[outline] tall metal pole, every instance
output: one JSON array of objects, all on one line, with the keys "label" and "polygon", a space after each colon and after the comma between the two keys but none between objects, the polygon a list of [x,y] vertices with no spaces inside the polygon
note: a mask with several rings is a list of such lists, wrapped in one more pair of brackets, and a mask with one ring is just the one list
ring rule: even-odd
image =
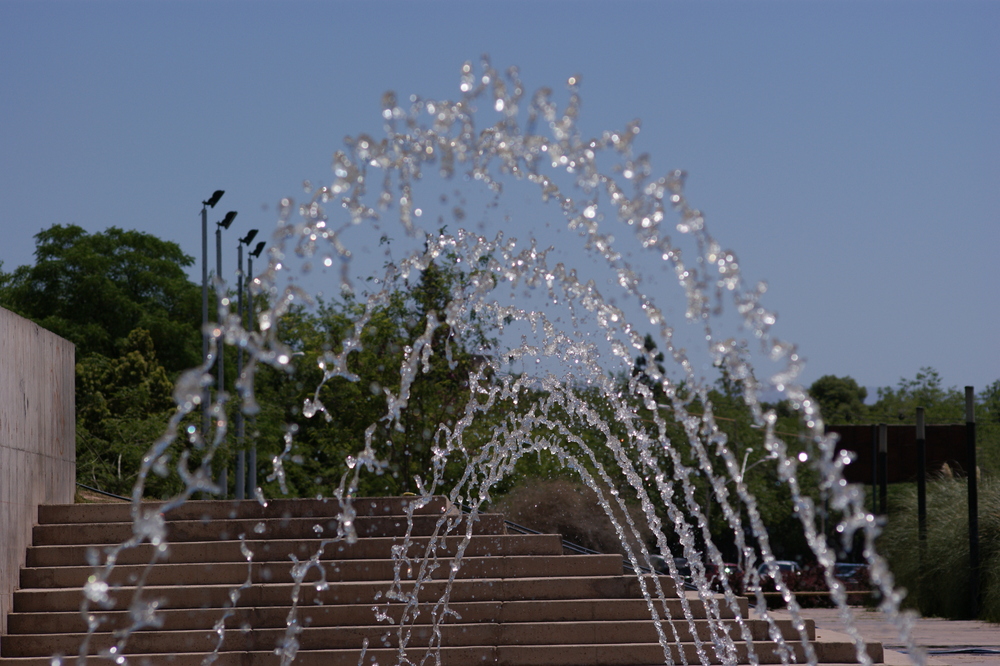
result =
[{"label": "tall metal pole", "polygon": [[[203,202],[202,215],[202,315],[203,365],[207,363],[209,346],[207,330],[208,322],[208,254],[207,243],[207,202]],[[201,407],[202,411],[202,438],[207,444],[209,427],[210,394],[207,386],[202,389]]]},{"label": "tall metal pole", "polygon": [[887,489],[888,481],[887,458],[887,424],[881,423],[879,426],[878,454],[879,462],[879,496],[880,510],[882,515],[887,515]]},{"label": "tall metal pole", "polygon": [[[224,377],[224,358],[222,341],[220,340],[217,349],[217,391],[221,392],[225,390]],[[216,280],[222,280],[222,258],[221,243],[222,225],[218,222],[216,232]],[[216,318],[218,321],[218,299],[217,297],[216,314]]]},{"label": "tall metal pole", "polygon": [[[927,558],[927,517],[926,494],[926,475],[927,471],[926,448],[925,411],[923,407],[917,407],[916,412],[917,475],[918,529],[919,564],[918,597],[922,597],[925,593],[924,574]],[[923,598],[920,603],[925,603]]]},{"label": "tall metal pole", "polygon": [[968,468],[967,474],[969,543],[970,561],[970,613],[972,618],[977,618],[979,609],[980,583],[979,533],[978,522],[978,472],[976,456],[976,434],[974,409],[975,405],[974,388],[966,385],[965,390],[966,416],[966,433]]},{"label": "tall metal pole", "polygon": [[[237,453],[235,494],[237,500],[245,500],[245,484],[246,480],[244,438],[244,423],[242,411],[242,402],[237,389],[237,407],[235,415],[236,425]],[[241,240],[238,244],[238,267],[237,276],[238,314],[241,328],[246,328],[243,316],[243,244]],[[243,345],[238,345],[237,349],[236,370],[236,381],[239,382],[242,376]]]},{"label": "tall metal pole", "polygon": [[[207,364],[209,343],[207,335],[208,321],[208,274],[207,225],[207,211],[209,207],[213,208],[224,194],[224,190],[215,190],[209,198],[203,202],[203,207],[201,212],[202,250],[202,327],[203,355],[202,362],[203,366]],[[201,395],[202,424],[201,437],[204,443],[209,442],[210,414],[210,392],[207,385],[202,388]],[[225,477],[223,473],[222,484],[225,487]]]},{"label": "tall metal pole", "polygon": [[920,555],[922,561],[926,549],[927,527],[926,484],[926,445],[925,412],[924,407],[917,407],[916,412],[917,475],[918,523],[918,534],[920,546]]},{"label": "tall metal pole", "polygon": [[[248,332],[252,332],[256,329],[253,295],[252,289],[253,273],[252,264],[254,253],[250,252],[248,256],[247,281]],[[257,455],[256,438],[253,437],[249,454],[248,476],[249,494],[249,499],[257,499]]]},{"label": "tall metal pole", "polygon": [[879,513],[878,498],[878,470],[879,466],[878,445],[878,437],[877,439],[878,426],[873,424],[870,429],[871,453],[871,477],[872,499],[872,514],[875,515]]},{"label": "tall metal pole", "polygon": [[[219,339],[216,346],[217,362],[217,395],[225,391],[224,364],[224,345],[223,340]],[[217,223],[216,234],[216,281],[222,281],[222,258],[221,245],[222,223]],[[221,489],[221,497],[226,498],[228,494],[228,463],[223,461],[220,472],[219,485]],[[218,293],[216,293],[216,321],[219,321],[219,310]]]}]

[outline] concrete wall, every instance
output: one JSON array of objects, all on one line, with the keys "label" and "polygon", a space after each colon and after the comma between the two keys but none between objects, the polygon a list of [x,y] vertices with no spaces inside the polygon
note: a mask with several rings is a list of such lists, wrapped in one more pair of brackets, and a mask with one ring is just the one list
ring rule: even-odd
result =
[{"label": "concrete wall", "polygon": [[73,344],[19,316],[0,307],[0,633],[7,633],[7,613],[12,609],[13,592],[18,584],[19,570],[25,561],[26,547],[31,543],[31,530],[37,519],[37,506],[44,503],[72,503],[75,495],[75,348]]}]

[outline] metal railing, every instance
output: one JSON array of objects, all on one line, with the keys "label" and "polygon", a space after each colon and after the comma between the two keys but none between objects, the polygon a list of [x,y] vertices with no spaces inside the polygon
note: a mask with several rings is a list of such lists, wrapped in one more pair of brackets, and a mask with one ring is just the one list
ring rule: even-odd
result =
[{"label": "metal railing", "polygon": [[118,495],[96,488],[88,486],[79,482],[76,482],[76,486],[92,492],[98,493],[106,496],[130,502],[132,498],[125,497]]}]

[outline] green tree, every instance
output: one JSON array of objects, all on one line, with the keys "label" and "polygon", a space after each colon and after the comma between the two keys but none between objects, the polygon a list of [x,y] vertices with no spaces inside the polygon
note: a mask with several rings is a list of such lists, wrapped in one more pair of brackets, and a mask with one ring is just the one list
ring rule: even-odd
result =
[{"label": "green tree", "polygon": [[[772,552],[780,559],[808,560],[812,557],[799,516],[787,508],[792,505],[791,488],[781,477],[778,463],[768,455],[764,440],[764,429],[754,422],[752,412],[745,399],[742,384],[733,379],[723,367],[714,389],[708,395],[714,417],[720,430],[727,435],[727,444],[742,467],[743,461],[747,463],[743,479],[749,491],[756,499],[757,509],[769,535]],[[805,433],[798,414],[786,404],[771,405],[764,402],[763,410],[774,409],[778,418],[774,433],[788,446],[788,455],[792,457],[805,450]],[[817,472],[808,465],[799,465],[797,473],[801,492],[812,499],[818,506],[822,506]],[[733,549],[734,536],[718,510],[712,513],[713,540],[723,549]],[[741,511],[744,524],[749,524],[749,514],[733,492],[731,500],[737,510]],[[725,469],[720,456],[716,464],[721,472]],[[731,550],[734,562],[739,555]]]},{"label": "green tree", "polygon": [[824,421],[829,424],[851,424],[863,421],[866,415],[866,407],[864,402],[867,397],[867,389],[859,386],[851,376],[838,377],[833,375],[825,375],[815,381],[809,388],[810,395],[819,403]]},{"label": "green tree", "polygon": [[942,380],[938,372],[932,367],[923,367],[917,373],[914,379],[901,378],[895,389],[888,387],[878,388],[878,399],[869,409],[869,421],[874,422],[899,423],[915,423],[916,407],[924,407],[926,423],[957,423],[964,422],[964,395],[954,387],[946,388],[942,386]]},{"label": "green tree", "polygon": [[[113,493],[128,495],[135,481],[140,462],[150,445],[163,433],[166,423],[174,409],[171,383],[163,366],[158,363],[149,331],[135,328],[126,338],[118,355],[111,358],[92,352],[77,364],[77,468],[79,481]],[[153,478],[148,482],[147,493],[158,496],[169,490],[178,490],[177,483]]]},{"label": "green tree", "polygon": [[0,274],[0,304],[76,344],[78,360],[94,353],[112,358],[130,332],[139,327],[148,330],[161,362],[171,374],[198,364],[200,358],[200,290],[189,281],[183,269],[193,263],[193,259],[181,251],[178,245],[142,232],[111,227],[105,231],[91,234],[78,226],[57,224],[36,234],[35,265],[19,267],[9,274]]},{"label": "green tree", "polygon": [[[301,464],[286,467],[290,492],[306,496],[329,491],[347,470],[345,459],[363,448],[367,430],[372,427],[372,445],[386,465],[381,475],[361,478],[363,494],[394,494],[416,491],[415,475],[427,479],[439,430],[454,428],[470,397],[469,377],[480,366],[491,341],[473,319],[472,325],[459,332],[444,322],[446,309],[469,285],[469,277],[447,256],[430,263],[414,281],[404,281],[373,309],[360,337],[360,347],[347,356],[347,368],[357,379],[335,376],[324,382],[320,363],[343,351],[345,342],[354,334],[356,322],[365,311],[365,304],[349,296],[332,303],[323,303],[316,309],[292,308],[278,325],[282,341],[294,350],[295,373],[273,368],[260,368],[255,390],[264,409],[249,433],[256,436],[267,455],[277,454],[284,428],[295,429],[295,457]],[[436,319],[429,340],[429,364],[419,363],[408,389],[408,398],[397,419],[389,419],[389,396],[401,396],[406,360],[418,339],[425,335],[432,317]],[[315,413],[302,407],[317,400],[324,407]]]},{"label": "green tree", "polygon": [[644,353],[639,354],[633,363],[632,376],[638,376],[641,382],[653,388],[657,400],[662,398],[662,389],[657,381],[650,376],[652,364],[661,376],[666,372],[663,365],[664,357],[663,353],[658,351],[656,343],[651,334],[647,333],[644,338]]},{"label": "green tree", "polygon": [[982,390],[978,396],[977,415],[977,421],[985,425],[989,425],[1000,426],[1000,378]]},{"label": "green tree", "polygon": [[[36,234],[35,265],[22,266],[9,273],[0,272],[0,304],[73,342],[76,346],[77,461],[79,481],[108,491],[127,494],[134,482],[142,455],[164,430],[173,408],[171,377],[200,362],[200,289],[188,280],[183,268],[194,262],[175,245],[150,234],[113,227],[98,233],[89,233],[78,226],[57,224]],[[154,496],[170,490],[175,480],[151,480],[146,490]]]},{"label": "green tree", "polygon": [[976,414],[976,424],[977,443],[979,454],[978,461],[980,468],[995,476],[1000,476],[1000,380],[996,380],[980,392],[977,397]]}]

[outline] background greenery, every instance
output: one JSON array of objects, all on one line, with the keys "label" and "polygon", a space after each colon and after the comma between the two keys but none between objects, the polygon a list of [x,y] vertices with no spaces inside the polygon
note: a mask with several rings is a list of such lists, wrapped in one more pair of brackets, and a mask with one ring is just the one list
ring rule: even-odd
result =
[{"label": "background greenery", "polygon": [[[889,559],[898,582],[909,591],[904,605],[918,609],[924,616],[940,616],[958,619],[970,618],[970,573],[967,488],[966,479],[943,476],[928,484],[927,500],[928,526],[926,548],[922,554],[918,537],[917,497],[915,488],[911,483],[894,487],[889,495],[889,520],[879,546]],[[1000,623],[1000,480],[994,476],[985,476],[979,486],[980,564],[980,597],[978,619]]]},{"label": "background greenery", "polygon": [[[55,225],[36,235],[36,264],[0,273],[0,304],[76,344],[78,481],[109,492],[130,495],[144,452],[162,433],[175,408],[172,387],[182,372],[201,362],[200,287],[190,282],[183,269],[194,262],[177,245],[140,232],[111,228],[93,235],[74,225]],[[348,470],[344,460],[362,448],[367,428],[386,465],[381,474],[361,476],[360,494],[396,494],[415,491],[414,477],[431,468],[435,444],[460,420],[472,395],[469,378],[495,346],[490,328],[476,324],[462,334],[441,323],[434,331],[431,343],[436,360],[450,346],[451,363],[437,363],[417,374],[399,428],[380,418],[387,412],[386,390],[398,394],[404,351],[425,330],[427,318],[467,290],[477,268],[460,270],[453,257],[444,256],[395,290],[373,314],[362,336],[363,350],[350,354],[347,365],[359,381],[338,377],[322,384],[317,361],[326,352],[339,352],[364,304],[351,298],[291,309],[280,323],[282,341],[296,351],[295,373],[260,365],[254,386],[262,410],[247,422],[247,446],[256,445],[263,468],[284,448],[284,432],[295,430],[294,464],[286,465],[288,492],[299,497],[330,493]],[[526,448],[509,461],[513,471],[490,489],[492,502],[516,512],[520,521],[531,523],[531,488],[545,482],[578,484],[580,476],[564,467],[565,456],[576,456],[589,474],[603,466],[622,497],[635,497],[607,442],[627,434],[600,393],[588,387],[570,387],[575,398],[609,426],[603,433],[570,405],[554,404],[550,413],[561,425],[539,421],[523,436]],[[927,614],[957,614],[946,593],[963,587],[960,544],[967,543],[962,480],[944,479],[932,485],[931,523],[937,550],[932,563],[914,568],[914,490],[905,486],[894,487],[883,547],[904,584],[914,590],[921,571],[941,587],[908,597]],[[964,423],[964,395],[928,367],[892,387],[879,388],[873,402],[852,377],[823,376],[809,388],[828,424],[912,423],[917,405],[926,409],[928,423]],[[737,460],[747,460],[745,481],[756,497],[777,558],[808,560],[810,553],[790,504],[789,491],[772,464],[763,464],[763,432],[756,428],[737,384],[722,373],[707,398]],[[981,515],[1000,516],[996,479],[1000,478],[1000,379],[977,394],[977,439],[983,487]],[[489,445],[495,431],[515,422],[532,404],[551,397],[541,390],[520,386],[517,401],[509,393],[481,412],[462,438],[470,453]],[[695,493],[714,540],[727,560],[737,560],[734,538],[702,475],[694,476]],[[624,389],[632,378],[648,385],[659,403],[667,400],[648,373],[664,359],[649,336],[646,355],[638,356],[631,374],[612,378]],[[779,417],[777,429],[794,453],[801,446],[799,417],[787,404],[768,405]],[[178,475],[151,475],[144,491],[148,497],[164,497],[182,490]],[[994,573],[987,573],[984,612],[1000,620],[1000,586]],[[186,454],[196,465],[202,453],[195,442],[181,437],[167,451],[174,465]],[[993,560],[999,525],[983,518],[984,550]],[[231,434],[217,455],[216,469],[233,465],[235,442]],[[683,448],[687,435],[670,414],[663,413],[672,443]],[[655,435],[654,416],[636,400],[631,407],[642,425]],[[311,418],[301,412],[305,399],[318,398],[329,410]],[[443,472],[445,483],[458,479],[465,462],[455,456]],[[801,468],[801,486],[823,506],[809,471]],[[528,451],[532,439],[549,441],[564,459],[547,450]],[[536,520],[542,526],[554,516],[537,501]],[[660,451],[657,464],[669,474],[675,463]],[[565,514],[586,522],[588,513],[575,506]],[[691,398],[687,411],[701,414],[700,399]],[[512,378],[486,376],[482,381],[495,386]],[[281,490],[259,475],[268,496]],[[226,348],[228,368],[235,368],[235,350]],[[235,372],[229,372],[226,389],[234,393]],[[859,559],[860,553],[842,551],[841,559]],[[686,449],[681,460],[697,468]],[[184,425],[196,425],[200,417],[191,415]],[[677,535],[668,533],[668,544],[677,545]],[[666,509],[656,501],[661,519]]]}]

